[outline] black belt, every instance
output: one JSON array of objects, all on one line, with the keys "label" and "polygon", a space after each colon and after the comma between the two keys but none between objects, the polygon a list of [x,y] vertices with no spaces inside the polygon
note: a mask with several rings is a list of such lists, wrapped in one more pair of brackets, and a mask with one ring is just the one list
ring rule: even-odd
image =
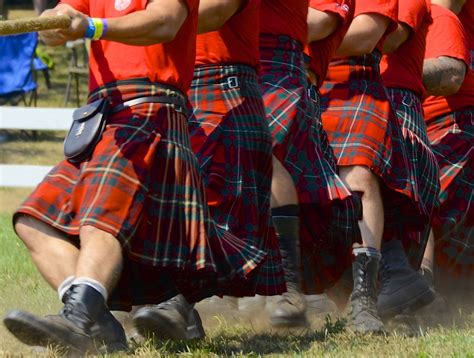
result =
[{"label": "black belt", "polygon": [[185,103],[183,99],[177,97],[157,96],[147,96],[145,97],[141,97],[126,101],[114,107],[110,110],[110,114],[114,114],[129,108],[140,104],[149,103],[159,103],[176,105],[180,107],[176,111],[182,112],[186,107]]}]

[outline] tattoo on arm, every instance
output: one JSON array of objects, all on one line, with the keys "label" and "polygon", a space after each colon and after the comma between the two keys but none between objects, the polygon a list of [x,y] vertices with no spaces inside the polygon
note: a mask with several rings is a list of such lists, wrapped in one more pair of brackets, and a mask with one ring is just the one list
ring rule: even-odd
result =
[{"label": "tattoo on arm", "polygon": [[466,73],[466,64],[461,60],[445,56],[442,56],[437,58],[424,60],[423,69],[423,82],[427,92],[431,95],[445,96],[455,94],[461,86]]}]

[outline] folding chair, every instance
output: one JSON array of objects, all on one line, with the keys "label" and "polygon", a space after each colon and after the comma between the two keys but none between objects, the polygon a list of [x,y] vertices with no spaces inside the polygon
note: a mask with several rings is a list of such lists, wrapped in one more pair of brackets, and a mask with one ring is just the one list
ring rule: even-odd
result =
[{"label": "folding chair", "polygon": [[[49,68],[36,56],[35,52],[38,42],[38,36],[36,32],[16,35],[6,36],[0,36],[0,105],[8,105],[15,106],[21,103],[25,106],[37,106],[37,86],[36,82],[37,76],[37,72],[43,72],[48,89],[52,87],[49,78]],[[37,140],[37,131],[33,130],[32,135],[33,139]]]},{"label": "folding chair", "polygon": [[2,36],[0,38],[0,105],[16,105],[21,101],[27,106],[36,105],[37,95],[36,91],[37,87],[34,77],[33,64],[34,55],[38,40],[36,32],[16,35]]},{"label": "folding chair", "polygon": [[81,76],[85,77],[87,81],[89,74],[88,53],[85,40],[84,39],[80,39],[73,41],[68,41],[65,46],[71,50],[70,62],[68,69],[68,76],[65,96],[64,105],[65,107],[68,104],[72,89],[72,84],[73,78],[75,83],[76,103],[77,108],[81,106],[80,95],[80,84],[79,80]]}]

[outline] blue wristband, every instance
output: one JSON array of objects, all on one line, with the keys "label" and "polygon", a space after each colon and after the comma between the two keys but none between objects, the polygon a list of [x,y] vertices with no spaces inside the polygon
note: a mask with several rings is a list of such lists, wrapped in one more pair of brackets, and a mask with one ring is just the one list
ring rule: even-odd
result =
[{"label": "blue wristband", "polygon": [[92,20],[92,18],[88,18],[88,26],[85,33],[85,38],[87,38],[92,39],[95,33],[95,26]]},{"label": "blue wristband", "polygon": [[107,20],[104,18],[102,19],[103,25],[103,32],[101,37],[104,37],[107,32],[108,28]]}]

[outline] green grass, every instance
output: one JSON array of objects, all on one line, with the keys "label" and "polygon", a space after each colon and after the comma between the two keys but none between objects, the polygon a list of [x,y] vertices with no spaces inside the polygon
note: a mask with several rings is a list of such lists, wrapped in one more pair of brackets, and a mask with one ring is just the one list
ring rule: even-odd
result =
[{"label": "green grass", "polygon": [[[183,355],[202,356],[316,356],[343,357],[349,356],[372,357],[388,356],[395,357],[474,357],[474,316],[464,317],[464,323],[432,328],[419,328],[409,336],[400,333],[396,330],[387,336],[377,337],[357,336],[345,328],[343,322],[335,318],[331,321],[314,320],[311,329],[295,331],[276,331],[261,323],[262,318],[258,317],[260,325],[243,320],[219,317],[205,316],[204,321],[208,336],[204,340],[197,342],[161,342],[157,347],[150,342],[132,345],[133,355],[138,357]],[[2,316],[11,308],[18,308],[41,314],[55,313],[58,309],[59,303],[55,292],[47,286],[35,269],[24,246],[16,237],[11,226],[11,214],[3,212],[0,216],[0,312]],[[0,324],[0,356],[28,356],[33,354],[31,348],[19,343]],[[56,356],[55,351],[51,350],[42,355]]]}]

